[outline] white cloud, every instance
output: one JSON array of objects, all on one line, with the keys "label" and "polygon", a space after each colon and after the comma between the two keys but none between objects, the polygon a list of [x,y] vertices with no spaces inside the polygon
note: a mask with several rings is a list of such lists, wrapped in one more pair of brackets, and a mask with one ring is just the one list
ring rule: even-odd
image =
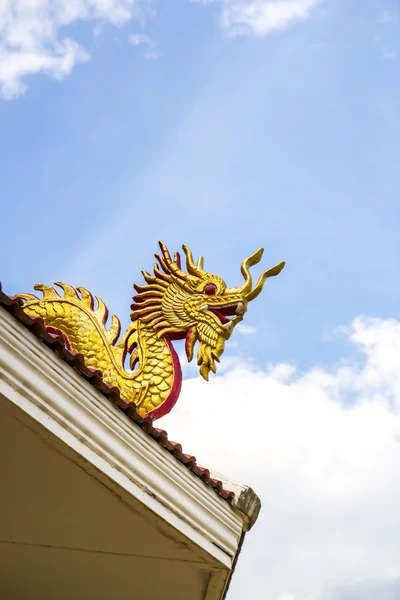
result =
[{"label": "white cloud", "polygon": [[225,28],[235,35],[251,33],[257,36],[261,37],[275,30],[282,30],[286,28],[295,21],[304,20],[310,17],[311,12],[320,2],[320,0],[251,0],[250,2],[245,0],[235,0],[225,2],[222,17],[222,22]]},{"label": "white cloud", "polygon": [[184,450],[196,455],[200,463],[251,485],[262,498],[263,508],[254,529],[248,534],[228,598],[234,600],[259,596],[266,600],[328,600],[368,598],[379,587],[383,598],[389,598],[390,590],[398,589],[400,573],[400,544],[397,537],[400,524],[400,480],[398,476],[400,455],[400,321],[358,318],[347,329],[347,336],[355,351],[354,357],[331,368],[314,367],[297,375],[292,365],[269,366],[266,370],[237,364],[207,384],[197,376],[184,382],[182,397],[172,413],[158,423],[169,432],[170,438],[183,444]]},{"label": "white cloud", "polygon": [[[223,4],[221,18],[221,22],[224,28],[232,35],[245,35],[252,34],[259,37],[264,36],[273,31],[285,29],[294,22],[308,19],[311,15],[312,10],[321,4],[322,0],[220,0]],[[207,4],[213,0],[191,0]]]},{"label": "white cloud", "polygon": [[130,44],[137,46],[145,44],[146,45],[151,45],[152,41],[150,37],[144,34],[131,34],[128,39]]},{"label": "white cloud", "polygon": [[268,376],[279,381],[284,382],[288,381],[296,372],[296,366],[285,363],[279,363],[275,365],[268,365],[267,372]]},{"label": "white cloud", "polygon": [[7,0],[0,3],[0,96],[6,99],[11,99],[23,93],[26,88],[25,77],[33,74],[44,73],[58,79],[62,79],[69,74],[77,63],[88,60],[90,54],[72,38],[64,35],[62,29],[79,21],[85,20],[100,23],[107,22],[117,26],[123,25],[136,15],[138,9],[137,0]]},{"label": "white cloud", "polygon": [[[98,36],[105,22],[120,27],[134,17],[141,17],[140,7],[149,11],[152,0],[7,0],[0,3],[0,97],[10,99],[22,94],[26,89],[25,79],[32,74],[44,73],[59,80],[69,75],[76,64],[89,60],[89,53],[73,37],[69,37],[63,29],[79,21],[94,21],[93,36]],[[221,22],[224,28],[232,35],[253,34],[257,36],[263,36],[272,31],[286,29],[292,22],[309,18],[312,10],[324,0],[216,0],[222,2]],[[158,58],[160,53],[155,42],[144,34],[133,34],[129,39],[133,45],[144,46],[143,54],[146,59]],[[206,4],[213,0],[196,0]],[[393,58],[393,53],[387,53],[389,58]]]},{"label": "white cloud", "polygon": [[240,332],[241,334],[246,335],[251,335],[255,333],[256,332],[256,328],[255,327],[246,325],[242,323],[240,323],[236,326],[236,330]]},{"label": "white cloud", "polygon": [[133,34],[129,36],[128,40],[130,44],[137,47],[144,46],[145,48],[143,55],[146,59],[152,59],[159,58],[160,54],[157,48],[157,44],[148,36],[144,34],[139,33],[137,34]]}]

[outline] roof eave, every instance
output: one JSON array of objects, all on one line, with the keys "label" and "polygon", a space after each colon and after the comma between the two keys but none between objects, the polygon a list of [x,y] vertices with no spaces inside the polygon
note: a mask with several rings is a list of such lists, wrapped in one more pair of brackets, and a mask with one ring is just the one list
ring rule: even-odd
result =
[{"label": "roof eave", "polygon": [[212,487],[205,485],[201,479],[183,465],[144,430],[128,419],[123,413],[88,382],[2,308],[0,306],[0,393],[75,451],[77,461],[96,470],[105,480],[112,491],[117,486],[136,499],[140,499],[151,511],[182,533],[230,571],[233,567],[245,526],[243,518],[231,504],[216,494]]}]

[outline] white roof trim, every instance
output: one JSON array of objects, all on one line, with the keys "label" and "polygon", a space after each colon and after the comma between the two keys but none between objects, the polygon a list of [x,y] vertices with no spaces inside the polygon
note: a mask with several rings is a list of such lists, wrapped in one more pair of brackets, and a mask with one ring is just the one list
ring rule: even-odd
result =
[{"label": "white roof trim", "polygon": [[111,487],[114,482],[191,540],[224,566],[231,569],[245,524],[234,509],[134,423],[127,419],[123,413],[31,333],[0,307],[0,393],[41,424],[107,477]]}]

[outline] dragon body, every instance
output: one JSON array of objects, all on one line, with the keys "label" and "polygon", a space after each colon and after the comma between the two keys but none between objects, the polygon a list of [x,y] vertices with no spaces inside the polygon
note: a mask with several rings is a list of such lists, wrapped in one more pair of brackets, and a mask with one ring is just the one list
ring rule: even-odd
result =
[{"label": "dragon body", "polygon": [[119,389],[123,399],[134,402],[140,414],[158,418],[170,411],[179,396],[182,378],[179,360],[172,344],[173,339],[185,339],[186,354],[189,361],[193,359],[194,345],[199,342],[197,361],[202,376],[207,380],[210,370],[216,373],[216,365],[236,324],[242,320],[249,302],[259,294],[266,279],[282,270],[284,262],[262,274],[253,289],[249,268],[261,259],[262,249],[243,261],[241,270],[246,282],[238,288],[228,288],[222,278],[204,271],[202,258],[195,264],[190,250],[183,246],[186,257],[187,272],[182,271],[178,252],[172,259],[165,245],[160,242],[161,255],[156,255],[158,262],[154,264],[154,276],[143,270],[145,285],[134,285],[136,292],[132,303],[131,324],[120,338],[121,324],[114,314],[108,327],[108,309],[102,300],[81,287],[74,288],[66,283],[56,282],[64,293],[60,294],[53,287],[37,284],[34,289],[42,292],[42,298],[29,294],[18,294],[23,301],[23,310],[31,316],[41,318],[50,334],[62,336],[66,345],[70,350],[83,356],[87,367],[101,371],[104,382]]}]

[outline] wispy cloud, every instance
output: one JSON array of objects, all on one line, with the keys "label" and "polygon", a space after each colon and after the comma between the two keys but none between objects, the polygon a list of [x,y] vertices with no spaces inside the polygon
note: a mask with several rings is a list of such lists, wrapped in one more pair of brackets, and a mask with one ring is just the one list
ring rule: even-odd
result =
[{"label": "wispy cloud", "polygon": [[381,24],[387,24],[395,22],[397,20],[395,14],[387,9],[383,11],[379,17],[378,22]]},{"label": "wispy cloud", "polygon": [[[44,73],[56,79],[61,80],[71,73],[75,65],[89,60],[89,53],[76,40],[61,33],[61,29],[80,21],[90,21],[98,24],[107,22],[115,26],[121,26],[140,13],[137,0],[92,0],[88,2],[84,0],[59,0],[55,3],[51,0],[10,0],[0,3],[0,96],[6,99],[11,99],[24,93],[26,89],[25,79],[28,75]],[[95,26],[95,36],[98,31]]]},{"label": "wispy cloud", "polygon": [[157,47],[157,43],[148,36],[144,34],[140,33],[131,34],[128,39],[129,43],[134,46],[143,48],[143,54],[144,58],[149,59],[155,59],[159,57],[160,53]]},{"label": "wispy cloud", "polygon": [[[51,0],[11,0],[0,4],[0,96],[4,99],[12,99],[24,93],[27,89],[26,76],[43,73],[60,81],[70,74],[76,65],[89,60],[91,54],[75,38],[75,34],[65,35],[65,28],[79,21],[93,22],[93,36],[97,37],[105,23],[120,26],[135,18],[142,18],[144,13],[155,15],[151,8],[151,0],[92,0],[88,2],[84,0],[59,0],[55,3]],[[214,0],[222,3],[221,24],[231,35],[244,35],[251,34],[261,37],[272,31],[286,29],[291,23],[309,18],[313,9],[324,0]],[[130,43],[143,48],[143,56],[147,59],[155,59],[161,55],[155,41],[143,34],[132,34],[129,38]],[[209,0],[193,0],[208,4]]]},{"label": "wispy cloud", "polygon": [[250,335],[254,334],[257,330],[256,327],[246,325],[242,323],[240,323],[236,326],[236,330],[243,335]]},{"label": "wispy cloud", "polygon": [[[258,37],[262,37],[273,31],[285,29],[293,23],[297,21],[301,21],[310,18],[312,11],[324,0],[218,0],[222,2],[221,23],[224,28],[228,31],[230,35],[254,35]],[[211,0],[191,0],[193,1],[208,4]]]}]

